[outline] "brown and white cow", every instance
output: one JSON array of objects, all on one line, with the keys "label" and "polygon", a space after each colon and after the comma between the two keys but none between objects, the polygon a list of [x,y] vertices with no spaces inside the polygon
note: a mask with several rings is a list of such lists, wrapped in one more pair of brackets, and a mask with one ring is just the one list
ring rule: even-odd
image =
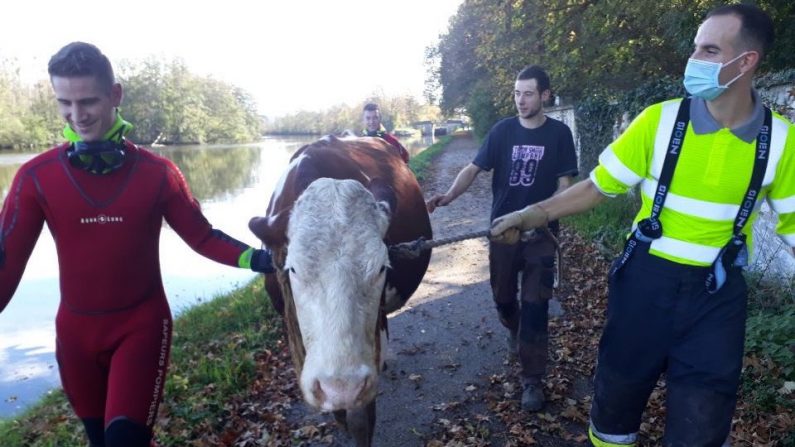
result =
[{"label": "brown and white cow", "polygon": [[390,259],[388,249],[391,244],[432,237],[430,223],[420,188],[413,174],[389,144],[378,138],[341,139],[330,136],[303,147],[295,154],[272,195],[266,217],[253,218],[249,227],[273,252],[277,273],[266,275],[266,287],[274,305],[284,317],[292,356],[303,397],[311,405],[325,411],[333,411],[336,419],[348,428],[358,445],[370,445],[375,421],[375,398],[385,347],[386,314],[402,307],[418,286],[428,266],[430,251],[415,259]]}]

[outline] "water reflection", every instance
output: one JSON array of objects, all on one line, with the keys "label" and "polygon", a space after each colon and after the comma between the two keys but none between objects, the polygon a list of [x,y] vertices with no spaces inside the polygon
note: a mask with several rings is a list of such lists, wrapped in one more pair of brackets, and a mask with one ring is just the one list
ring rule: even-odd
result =
[{"label": "water reflection", "polygon": [[[261,162],[261,155],[264,148],[262,144],[239,146],[199,146],[163,147],[150,150],[173,161],[182,171],[194,195],[199,201],[223,199],[230,196],[233,192],[252,185],[257,180],[255,175]],[[0,153],[0,199],[5,197],[16,172],[22,164],[37,154],[24,153],[4,154]]]},{"label": "water reflection", "polygon": [[172,148],[155,148],[153,151],[173,161],[182,171],[194,195],[199,201],[212,200],[222,200],[229,197],[233,192],[252,185],[256,179],[255,175],[261,162],[262,147],[257,144],[247,146],[214,146],[210,147],[194,146],[184,146]]},{"label": "water reflection", "polygon": [[404,137],[397,137],[406,148],[412,156],[416,155],[423,150],[436,142],[435,136],[429,135],[422,136],[416,135],[418,136]]},{"label": "water reflection", "polygon": [[13,154],[11,155],[0,155],[0,202],[7,195],[14,176],[21,165],[26,159],[32,156],[21,156]]},{"label": "water reflection", "polygon": [[[155,147],[152,151],[173,161],[182,171],[194,195],[200,202],[224,200],[234,195],[236,191],[249,187],[261,180],[258,176],[263,156],[267,157],[269,152],[282,151],[290,154],[302,146],[317,139],[317,137],[271,138],[260,143],[244,145],[197,145],[173,147]],[[0,200],[4,199],[16,172],[23,163],[36,155],[35,153],[0,153]],[[413,136],[398,138],[412,156],[417,154],[435,142],[434,136]]]}]

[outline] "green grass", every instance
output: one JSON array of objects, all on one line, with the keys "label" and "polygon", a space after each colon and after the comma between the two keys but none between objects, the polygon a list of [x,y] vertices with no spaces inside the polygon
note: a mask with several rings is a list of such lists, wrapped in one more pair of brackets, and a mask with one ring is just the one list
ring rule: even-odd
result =
[{"label": "green grass", "polygon": [[[280,320],[273,310],[262,284],[262,279],[258,278],[242,288],[203,304],[188,309],[175,320],[170,369],[165,388],[165,396],[161,410],[168,420],[167,425],[156,428],[161,445],[182,446],[206,433],[209,426],[223,415],[224,404],[237,396],[245,394],[256,375],[256,354],[265,349],[272,348],[280,330]],[[50,447],[82,446],[86,443],[81,424],[75,417],[62,392],[58,390],[52,392],[39,403],[17,418],[0,421],[0,447]]]},{"label": "green grass", "polygon": [[[759,273],[748,273],[746,277],[749,287],[749,314],[746,327],[746,352],[759,357],[767,369],[753,372],[751,368],[747,368],[749,374],[753,373],[758,380],[745,383],[747,389],[758,391],[760,401],[770,403],[770,397],[777,397],[780,402],[783,396],[779,393],[771,393],[759,388],[764,388],[765,379],[769,379],[770,385],[776,389],[780,388],[784,381],[795,381],[795,308],[795,277],[761,280]],[[795,402],[790,398],[790,404],[795,412]]]},{"label": "green grass", "polygon": [[631,228],[632,221],[640,207],[640,198],[632,195],[622,195],[607,200],[595,208],[585,213],[564,218],[562,222],[584,237],[597,243],[605,256],[612,257],[616,256],[622,251],[624,242]]},{"label": "green grass", "polygon": [[425,180],[432,161],[452,140],[456,136],[445,136],[438,139],[438,141],[410,159],[409,164],[410,169],[413,171],[418,181],[421,182]]},{"label": "green grass", "polygon": [[[159,438],[164,445],[179,445],[185,439],[168,439],[174,433],[195,432],[217,418],[230,398],[245,392],[256,376],[257,371],[256,356],[261,350],[272,348],[279,335],[281,323],[262,287],[262,279],[257,279],[244,288],[187,310],[175,321],[172,354],[172,363],[165,389],[164,409],[169,421],[169,431],[159,431]],[[175,430],[175,425],[183,425],[183,430]]]},{"label": "green grass", "polygon": [[81,446],[87,444],[82,430],[82,426],[75,417],[62,391],[58,389],[49,393],[37,404],[15,419],[0,421],[0,445],[12,447],[21,446],[41,447],[72,446]]}]

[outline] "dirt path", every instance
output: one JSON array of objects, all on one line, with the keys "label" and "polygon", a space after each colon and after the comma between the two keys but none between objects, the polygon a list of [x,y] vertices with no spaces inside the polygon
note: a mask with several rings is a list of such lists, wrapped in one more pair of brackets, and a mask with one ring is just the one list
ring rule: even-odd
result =
[{"label": "dirt path", "polygon": [[[505,341],[506,333],[497,318],[488,281],[487,240],[478,238],[434,249],[430,266],[421,286],[403,309],[390,317],[390,345],[387,370],[382,374],[377,405],[377,421],[374,439],[377,446],[441,446],[457,440],[459,445],[526,445],[536,442],[540,445],[557,446],[581,445],[534,433],[533,424],[527,425],[518,405],[521,389],[517,381],[518,364],[508,354]],[[491,174],[482,173],[468,191],[449,206],[438,209],[431,217],[436,239],[487,228],[491,199],[490,188]],[[448,188],[461,168],[471,161],[477,150],[476,143],[469,137],[461,137],[454,140],[435,162],[428,180],[423,186],[426,197]],[[316,440],[306,445],[353,446],[348,436],[335,427],[330,416],[316,413],[295,401],[289,419],[292,426],[319,428]],[[568,439],[583,438],[584,428],[560,425],[555,417],[542,412],[538,424],[558,423]]]}]

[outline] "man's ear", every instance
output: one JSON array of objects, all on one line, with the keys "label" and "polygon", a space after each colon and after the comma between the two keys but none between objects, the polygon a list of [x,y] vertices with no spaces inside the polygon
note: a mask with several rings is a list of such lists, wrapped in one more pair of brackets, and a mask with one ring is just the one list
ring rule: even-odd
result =
[{"label": "man's ear", "polygon": [[745,55],[741,57],[740,63],[742,72],[745,73],[758,69],[760,61],[760,55],[758,51],[754,50],[749,50]]},{"label": "man's ear", "polygon": [[547,89],[543,91],[541,95],[541,99],[542,103],[546,103],[549,101],[551,94],[551,93],[550,89]]},{"label": "man's ear", "polygon": [[123,89],[120,83],[114,83],[111,87],[110,97],[114,107],[119,107],[122,101],[123,97]]}]

